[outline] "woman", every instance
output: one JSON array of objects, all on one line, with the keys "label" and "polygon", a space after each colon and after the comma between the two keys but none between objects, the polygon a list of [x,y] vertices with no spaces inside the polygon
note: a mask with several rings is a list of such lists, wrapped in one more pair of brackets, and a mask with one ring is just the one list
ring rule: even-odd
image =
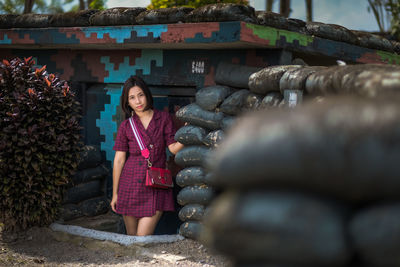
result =
[{"label": "woman", "polygon": [[[118,130],[117,136],[113,150],[116,151],[114,160],[113,173],[113,197],[110,205],[113,211],[123,215],[127,234],[141,236],[153,234],[155,228],[161,216],[163,211],[174,211],[174,203],[172,189],[158,189],[145,186],[145,176],[147,167],[147,163],[141,152],[134,135],[128,119],[126,119],[121,124]],[[132,116],[146,146],[150,152],[150,157],[153,167],[165,168],[166,160],[166,147],[175,155],[184,145],[174,140],[175,131],[173,123],[171,118],[167,112],[156,111],[153,107],[153,101],[152,94],[143,80],[136,76],[128,78],[124,85],[121,97],[121,106],[127,117]]]}]

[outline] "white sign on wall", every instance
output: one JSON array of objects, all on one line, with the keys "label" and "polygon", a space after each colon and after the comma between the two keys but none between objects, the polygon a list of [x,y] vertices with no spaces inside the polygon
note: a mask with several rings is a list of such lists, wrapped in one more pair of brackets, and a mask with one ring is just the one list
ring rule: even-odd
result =
[{"label": "white sign on wall", "polygon": [[204,74],[205,68],[205,62],[203,61],[192,61],[192,73],[197,74]]}]

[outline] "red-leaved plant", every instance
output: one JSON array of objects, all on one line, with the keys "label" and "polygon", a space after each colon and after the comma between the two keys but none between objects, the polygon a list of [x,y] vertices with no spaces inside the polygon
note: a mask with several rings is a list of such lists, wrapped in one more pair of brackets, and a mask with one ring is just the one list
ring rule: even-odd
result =
[{"label": "red-leaved plant", "polygon": [[0,204],[0,220],[8,230],[25,229],[29,227],[46,225],[54,221],[57,216],[64,190],[70,178],[75,171],[78,163],[78,153],[81,146],[81,141],[79,121],[80,117],[80,105],[66,82],[60,79],[53,74],[48,74],[45,66],[39,69],[33,70],[34,61],[30,58],[24,59],[15,58],[11,61],[3,60],[0,64]]}]

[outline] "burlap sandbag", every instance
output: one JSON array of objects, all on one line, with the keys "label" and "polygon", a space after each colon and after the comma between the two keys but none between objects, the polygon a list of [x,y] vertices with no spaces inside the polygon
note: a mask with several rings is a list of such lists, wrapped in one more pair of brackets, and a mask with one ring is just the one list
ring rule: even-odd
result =
[{"label": "burlap sandbag", "polygon": [[187,205],[186,205],[180,210],[178,215],[181,221],[201,221],[203,217],[204,213],[204,207],[203,205],[195,204],[189,204]]},{"label": "burlap sandbag", "polygon": [[227,21],[243,21],[251,23],[257,23],[257,19],[255,15],[255,11],[253,7],[249,6],[229,3],[220,3],[218,4],[214,4],[203,6],[192,11],[186,16],[186,22],[204,22]]},{"label": "burlap sandbag", "polygon": [[344,220],[342,210],[328,202],[304,195],[291,192],[264,192],[256,189],[253,191],[224,193],[214,201],[210,207],[210,213],[205,215],[203,219],[205,226],[205,231],[201,238],[207,245],[222,253],[230,256],[236,261],[243,261],[249,263],[272,263],[282,266],[344,266],[349,262],[351,253],[347,240]]},{"label": "burlap sandbag", "polygon": [[201,185],[206,183],[205,176],[205,171],[202,167],[196,166],[192,167],[185,168],[179,172],[176,176],[176,183],[181,187],[196,185]]},{"label": "burlap sandbag", "polygon": [[283,95],[279,92],[269,92],[263,99],[260,106],[260,109],[266,109],[279,107],[279,105],[283,99]]},{"label": "burlap sandbag", "polygon": [[201,166],[202,166],[210,150],[207,147],[203,146],[186,146],[176,154],[175,159],[175,163],[182,167]]},{"label": "burlap sandbag", "polygon": [[14,25],[15,19],[20,15],[12,14],[0,14],[0,29],[8,29],[14,27]]},{"label": "burlap sandbag", "polygon": [[355,249],[365,262],[365,265],[372,266],[399,266],[400,258],[400,202],[388,203],[380,204],[368,207],[355,214],[350,223],[350,233]]},{"label": "burlap sandbag", "polygon": [[219,129],[211,132],[207,134],[203,140],[203,142],[207,147],[214,148],[212,149],[218,148],[219,144],[223,141],[225,135],[223,130]]},{"label": "burlap sandbag", "polygon": [[295,65],[285,65],[281,66],[273,66],[265,68],[257,72],[252,74],[249,79],[249,88],[251,92],[258,94],[265,95],[269,92],[274,91],[279,91],[280,89],[279,83],[281,78],[286,71],[300,68],[303,66]]},{"label": "burlap sandbag", "polygon": [[319,22],[307,22],[306,25],[306,29],[309,34],[323,38],[351,44],[357,44],[358,40],[357,36],[352,32],[346,28],[342,26],[334,24],[327,24]]},{"label": "burlap sandbag", "polygon": [[49,22],[49,26],[52,27],[75,27],[90,26],[90,17],[100,11],[96,10],[92,10],[88,9],[90,10],[82,10],[75,12],[70,12],[55,14],[50,18]]},{"label": "burlap sandbag", "polygon": [[[348,66],[336,66],[322,69],[311,74],[307,77],[305,85],[305,91],[309,94],[313,96],[321,96],[333,94],[337,94],[337,89],[334,85],[334,82],[338,80],[337,74],[344,70]],[[336,75],[335,77],[334,79],[334,75]]]},{"label": "burlap sandbag", "polygon": [[216,109],[225,99],[227,97],[231,94],[233,90],[227,86],[223,86],[218,85],[214,86],[211,86],[205,87],[197,91],[195,98],[196,98],[196,104],[200,106],[201,108],[205,110],[212,111]]},{"label": "burlap sandbag", "polygon": [[255,94],[251,92],[248,94],[244,101],[243,108],[246,111],[254,111],[260,109],[262,103],[263,97],[263,95]]},{"label": "burlap sandbag", "polygon": [[178,194],[177,197],[177,203],[183,206],[187,204],[193,204],[208,205],[212,200],[214,196],[214,191],[212,187],[205,185],[197,185],[193,186],[187,186],[182,189]]},{"label": "burlap sandbag", "polygon": [[132,8],[122,7],[111,8],[97,13],[90,18],[91,25],[96,26],[101,26],[124,25],[133,25],[137,24],[136,17],[142,12],[146,11],[146,8],[136,7]]},{"label": "burlap sandbag", "polygon": [[400,92],[400,66],[382,65],[377,65],[369,64],[367,65],[359,65],[352,68],[348,68],[339,81],[341,82],[341,93],[347,93],[372,98],[381,97]]},{"label": "burlap sandbag", "polygon": [[187,221],[189,222],[185,222],[180,226],[179,230],[179,234],[188,238],[193,239],[198,239],[199,236],[202,230],[202,225],[200,222],[194,221]]},{"label": "burlap sandbag", "polygon": [[96,180],[85,183],[82,183],[73,187],[69,188],[64,194],[63,199],[63,203],[68,204],[66,203],[71,203],[76,204],[85,200],[95,197],[100,196],[104,194],[103,186],[103,182],[100,180]]},{"label": "burlap sandbag", "polygon": [[101,149],[97,146],[92,146],[86,145],[88,146],[84,146],[79,154],[79,157],[78,170],[88,169],[89,168],[93,168],[97,166],[102,162],[102,158],[100,150]]},{"label": "burlap sandbag", "polygon": [[174,8],[165,8],[148,10],[143,12],[136,17],[137,24],[170,24],[174,23],[183,22],[185,18],[186,15],[193,10],[193,8],[183,7],[178,7]]},{"label": "burlap sandbag", "polygon": [[94,180],[100,180],[105,179],[105,177],[109,174],[109,170],[102,164],[96,167],[92,168],[82,169],[84,170],[78,170],[71,178],[71,185],[77,185],[81,183],[85,183]]},{"label": "burlap sandbag", "polygon": [[250,91],[246,89],[242,89],[242,90],[237,91],[229,96],[224,101],[221,105],[219,109],[222,112],[229,115],[235,115],[233,116],[240,114],[245,108],[246,100],[248,96],[250,93]]},{"label": "burlap sandbag", "polygon": [[215,181],[220,185],[239,188],[267,187],[276,186],[316,192],[353,202],[362,202],[389,197],[399,197],[400,183],[398,176],[400,168],[400,112],[399,97],[392,96],[388,99],[376,99],[372,100],[346,97],[340,98],[330,97],[321,102],[313,102],[297,108],[295,112],[288,110],[268,110],[240,118],[217,150],[211,153],[207,163],[216,177]]},{"label": "burlap sandbag", "polygon": [[320,66],[306,66],[304,67],[296,69],[288,70],[282,75],[282,76],[279,83],[280,91],[283,95],[283,90],[301,90],[301,91],[305,90],[306,81],[309,76],[314,73],[321,70],[326,69],[326,67]]},{"label": "burlap sandbag", "polygon": [[217,67],[216,72],[215,79],[216,83],[231,86],[237,88],[249,88],[249,78],[252,74],[261,70],[262,68],[243,65],[235,64],[224,62],[220,62]]},{"label": "burlap sandbag", "polygon": [[183,107],[176,112],[176,117],[182,121],[190,123],[190,124],[200,126],[212,130],[219,129],[222,120],[225,115],[221,112],[212,112],[204,110],[194,103],[188,105]]},{"label": "burlap sandbag", "polygon": [[185,145],[199,145],[203,144],[203,140],[206,135],[207,135],[208,131],[203,128],[199,126],[191,125],[187,125],[183,127],[182,127],[176,132],[175,136],[175,140]]},{"label": "burlap sandbag", "polygon": [[368,48],[376,50],[382,50],[390,52],[394,52],[394,49],[392,43],[387,39],[378,35],[367,32],[351,30],[357,36],[358,40],[358,45]]},{"label": "burlap sandbag", "polygon": [[53,15],[47,14],[36,14],[30,13],[32,14],[27,14],[19,15],[19,16],[15,18],[13,27],[18,28],[45,28],[49,27],[49,21],[52,16]]}]

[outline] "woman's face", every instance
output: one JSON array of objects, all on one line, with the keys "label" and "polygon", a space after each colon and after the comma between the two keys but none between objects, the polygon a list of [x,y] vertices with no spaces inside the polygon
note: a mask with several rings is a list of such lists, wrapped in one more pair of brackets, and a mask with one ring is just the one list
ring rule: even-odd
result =
[{"label": "woman's face", "polygon": [[140,87],[136,86],[133,87],[129,89],[128,98],[129,106],[133,109],[135,113],[142,112],[144,111],[147,106],[147,99],[143,91]]}]

